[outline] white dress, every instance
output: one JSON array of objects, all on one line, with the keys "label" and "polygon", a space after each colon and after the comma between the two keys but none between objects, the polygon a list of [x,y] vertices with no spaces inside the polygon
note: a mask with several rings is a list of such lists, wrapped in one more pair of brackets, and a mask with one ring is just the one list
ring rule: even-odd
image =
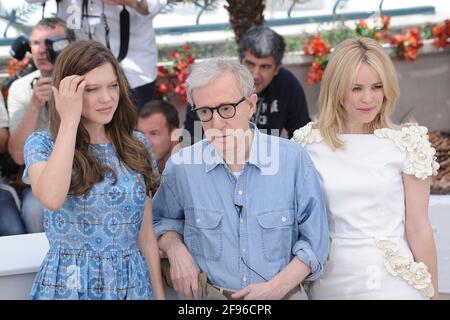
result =
[{"label": "white dress", "polygon": [[435,152],[428,140],[427,129],[411,123],[398,130],[385,128],[375,130],[374,134],[344,134],[340,136],[345,144],[344,148],[333,151],[324,141],[318,129],[313,129],[313,122],[294,132],[293,140],[303,145],[311,157],[319,173],[323,189],[326,195],[330,233],[330,253],[327,261],[324,265],[324,273],[322,277],[311,284],[308,291],[310,299],[427,299],[433,295],[431,276],[424,263],[415,263],[405,237],[405,205],[402,173],[414,175],[422,180],[437,172],[438,166],[434,156]]}]

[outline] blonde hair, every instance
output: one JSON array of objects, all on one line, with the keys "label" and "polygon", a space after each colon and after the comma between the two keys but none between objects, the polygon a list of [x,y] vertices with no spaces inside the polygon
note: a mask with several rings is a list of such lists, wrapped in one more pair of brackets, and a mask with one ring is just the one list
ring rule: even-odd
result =
[{"label": "blonde hair", "polygon": [[325,70],[321,84],[318,105],[320,114],[319,121],[319,129],[326,143],[333,149],[341,148],[345,144],[339,139],[338,134],[343,132],[343,125],[345,118],[345,111],[343,104],[346,95],[351,89],[361,64],[365,63],[375,69],[379,75],[383,84],[384,98],[380,111],[372,122],[364,125],[364,133],[372,133],[375,129],[385,127],[393,127],[390,118],[396,102],[399,97],[399,87],[397,73],[391,60],[379,43],[373,39],[360,37],[345,40],[338,45],[333,52]]}]

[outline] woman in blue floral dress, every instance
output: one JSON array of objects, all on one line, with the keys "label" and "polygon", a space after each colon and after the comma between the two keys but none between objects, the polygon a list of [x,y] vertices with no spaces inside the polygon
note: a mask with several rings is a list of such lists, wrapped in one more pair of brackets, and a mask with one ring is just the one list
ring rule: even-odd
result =
[{"label": "woman in blue floral dress", "polygon": [[95,42],[81,41],[72,44],[59,55],[55,64],[53,79],[53,97],[49,102],[50,122],[49,131],[36,132],[29,136],[24,148],[26,167],[23,180],[31,184],[33,193],[45,208],[44,225],[50,248],[38,272],[29,299],[164,299],[164,294],[160,268],[159,251],[152,223],[151,193],[155,182],[148,142],[142,134],[135,131],[136,115],[128,93],[128,85],[117,61],[108,49]]}]

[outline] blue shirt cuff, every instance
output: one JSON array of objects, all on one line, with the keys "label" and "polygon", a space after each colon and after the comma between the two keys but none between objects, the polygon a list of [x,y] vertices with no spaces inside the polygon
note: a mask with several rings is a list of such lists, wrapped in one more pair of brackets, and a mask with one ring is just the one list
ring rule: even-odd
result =
[{"label": "blue shirt cuff", "polygon": [[310,281],[315,280],[319,278],[323,272],[323,265],[319,261],[309,245],[306,241],[300,240],[294,245],[293,250],[293,254],[297,256],[299,259],[301,261],[310,268],[311,272],[305,279]]},{"label": "blue shirt cuff", "polygon": [[154,224],[154,228],[156,236],[157,239],[165,233],[168,232],[176,232],[182,236],[183,236],[184,232],[184,220],[164,219],[160,220]]}]

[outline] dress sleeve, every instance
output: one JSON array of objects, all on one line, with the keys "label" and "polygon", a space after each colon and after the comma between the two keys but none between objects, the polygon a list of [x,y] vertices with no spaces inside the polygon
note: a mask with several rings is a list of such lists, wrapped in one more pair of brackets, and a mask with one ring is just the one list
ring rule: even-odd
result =
[{"label": "dress sleeve", "polygon": [[407,123],[400,129],[396,129],[384,128],[375,130],[374,134],[379,137],[391,139],[397,147],[405,153],[405,159],[401,171],[406,174],[413,175],[419,179],[425,180],[428,176],[436,175],[439,165],[436,160],[435,151],[430,142],[427,133],[428,133],[428,129],[415,123]]},{"label": "dress sleeve", "polygon": [[27,184],[30,184],[28,173],[29,167],[34,164],[39,162],[48,161],[53,149],[53,143],[51,137],[49,133],[45,131],[39,132],[33,132],[27,139],[24,146],[24,157],[25,167],[22,178],[23,182]]},{"label": "dress sleeve", "polygon": [[403,173],[416,176],[418,178],[423,180],[432,175],[436,175],[439,165],[435,157],[436,152],[434,148],[431,144],[427,135],[428,131],[426,127],[415,124],[409,124],[401,129],[401,136],[406,154],[406,160],[402,169]]}]

